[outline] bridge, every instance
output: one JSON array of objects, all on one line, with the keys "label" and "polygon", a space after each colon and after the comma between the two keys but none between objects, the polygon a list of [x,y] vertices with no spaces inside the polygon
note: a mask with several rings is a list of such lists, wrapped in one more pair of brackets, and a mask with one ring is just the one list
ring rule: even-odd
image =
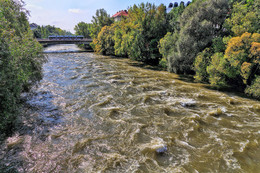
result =
[{"label": "bridge", "polygon": [[77,39],[79,40],[75,39],[74,40],[68,39],[59,39],[61,40],[57,39],[37,39],[38,42],[42,44],[48,45],[55,44],[82,44],[89,45],[92,41],[92,39],[89,39],[85,38],[83,39]]}]

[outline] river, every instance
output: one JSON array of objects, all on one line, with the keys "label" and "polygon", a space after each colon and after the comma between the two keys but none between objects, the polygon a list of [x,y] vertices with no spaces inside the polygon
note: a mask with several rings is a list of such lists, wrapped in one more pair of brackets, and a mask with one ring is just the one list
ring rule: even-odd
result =
[{"label": "river", "polygon": [[45,48],[45,52],[48,57],[48,61],[44,66],[44,77],[37,88],[34,88],[30,94],[24,94],[23,99],[26,106],[21,112],[23,115],[21,119],[22,123],[20,129],[1,146],[1,163],[20,172],[66,172],[70,173],[77,172],[118,172],[126,173],[134,172],[138,173],[153,172],[189,172],[193,173],[214,172],[248,172],[257,173],[260,169],[260,105],[259,101],[241,97],[233,93],[224,92],[208,89],[207,85],[193,83],[181,78],[177,75],[163,71],[158,71],[141,63],[122,58],[107,57],[81,51],[74,45],[57,45]]}]

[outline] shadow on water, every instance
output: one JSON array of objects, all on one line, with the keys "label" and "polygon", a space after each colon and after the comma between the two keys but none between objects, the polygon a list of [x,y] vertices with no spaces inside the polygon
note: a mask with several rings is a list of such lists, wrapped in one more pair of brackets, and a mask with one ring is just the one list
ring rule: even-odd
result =
[{"label": "shadow on water", "polygon": [[178,75],[178,78],[176,79],[178,79],[185,82],[190,83],[198,83],[193,79],[195,78],[191,75]]},{"label": "shadow on water", "polygon": [[[134,61],[130,61],[126,63],[130,66],[137,67],[149,70],[158,71],[163,71],[163,68],[158,66],[154,66],[146,64],[143,62],[139,62],[132,60]],[[114,60],[114,57],[113,58]]]},{"label": "shadow on water", "polygon": [[[46,135],[44,134],[48,133],[49,129],[52,128],[57,125],[63,123],[62,114],[63,114],[61,109],[53,103],[53,100],[55,96],[49,91],[38,91],[36,92],[32,92],[28,94],[24,94],[22,98],[23,103],[21,124],[19,127],[19,131],[22,135],[36,133],[39,138],[43,141],[46,140]],[[28,124],[31,126],[26,126],[26,124]]]},{"label": "shadow on water", "polygon": [[26,172],[24,169],[24,160],[20,157],[17,156],[25,149],[27,140],[26,136],[30,138],[36,138],[39,143],[46,141],[49,133],[53,128],[59,125],[62,125],[64,121],[62,117],[63,112],[60,108],[52,103],[54,96],[51,92],[47,91],[35,91],[37,92],[32,92],[22,95],[21,101],[21,105],[19,115],[15,124],[15,127],[10,137],[8,137],[2,141],[0,141],[0,173],[7,173]]},{"label": "shadow on water", "polygon": [[18,173],[19,171],[11,166],[1,165],[0,163],[0,172],[3,173]]},{"label": "shadow on water", "polygon": [[227,87],[219,88],[221,87],[212,86],[208,84],[204,84],[206,85],[204,87],[210,90],[214,91],[218,91],[224,93],[229,96],[234,96],[234,95],[239,97],[253,100],[258,101],[260,101],[260,99],[255,98],[250,96],[246,94],[240,89],[238,90],[239,89],[234,89],[234,87]]}]

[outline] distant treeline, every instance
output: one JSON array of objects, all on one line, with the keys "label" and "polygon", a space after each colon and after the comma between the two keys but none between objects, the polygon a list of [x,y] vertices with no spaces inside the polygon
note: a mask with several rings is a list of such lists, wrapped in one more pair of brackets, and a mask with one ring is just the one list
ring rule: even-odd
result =
[{"label": "distant treeline", "polygon": [[[107,13],[104,9],[98,9],[93,19],[91,24],[86,24],[86,27],[78,27],[76,31],[79,33],[84,32],[89,34],[93,39],[92,47],[97,53],[105,55],[113,55],[127,57],[154,65],[159,65],[169,70],[168,71],[180,74],[193,74],[196,81],[209,83],[213,86],[220,88],[234,88],[237,90],[242,90],[249,95],[259,99],[260,95],[260,20],[259,16],[260,0],[193,0],[188,6],[181,2],[179,6],[174,5],[174,8],[167,14],[165,5],[158,6],[148,3],[146,4],[134,5],[128,9],[128,17],[122,17],[121,21],[115,22]],[[81,26],[85,23],[81,22]]]},{"label": "distant treeline", "polygon": [[[14,126],[15,126],[15,122],[19,114],[19,110],[20,96],[22,92],[27,91],[34,85],[42,78],[42,64],[46,61],[45,57],[41,54],[42,50],[42,46],[33,38],[33,33],[30,29],[29,24],[27,18],[27,13],[24,9],[22,4],[16,1],[12,0],[0,0],[0,139],[7,134],[11,133]],[[1,173],[1,167],[0,170]]]},{"label": "distant treeline", "polygon": [[33,31],[35,39],[36,38],[47,38],[52,35],[72,35],[72,33],[68,31],[64,30],[63,30],[60,28],[58,28],[54,26],[46,25],[48,26],[39,26],[35,29]]}]

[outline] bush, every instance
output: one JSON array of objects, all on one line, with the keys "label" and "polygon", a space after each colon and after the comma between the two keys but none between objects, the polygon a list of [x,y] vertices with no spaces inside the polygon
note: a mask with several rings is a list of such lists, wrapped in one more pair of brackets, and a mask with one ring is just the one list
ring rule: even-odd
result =
[{"label": "bush", "polygon": [[159,66],[163,68],[163,69],[167,69],[167,60],[164,58],[162,58],[159,63]]},{"label": "bush", "polygon": [[256,77],[251,86],[248,86],[245,91],[245,93],[258,99],[260,99],[260,76],[256,76]]},{"label": "bush", "polygon": [[171,71],[171,66],[169,65],[171,65],[168,60],[169,54],[170,56],[172,52],[177,51],[175,45],[175,44],[178,39],[178,34],[174,33],[172,33],[168,32],[162,39],[161,38],[158,46],[159,47],[159,51],[163,58],[167,63],[166,65],[168,70]]},{"label": "bush", "polygon": [[114,38],[114,29],[113,25],[111,26],[104,26],[99,33],[97,39],[94,41],[95,45],[95,52],[100,53],[98,54],[109,55],[114,55],[115,53],[114,47],[115,43]]},{"label": "bush", "polygon": [[223,53],[215,53],[211,58],[211,60],[210,64],[207,68],[207,72],[209,75],[209,80],[211,85],[219,87],[227,87],[226,78],[225,73],[224,75],[224,70],[226,66],[226,61],[225,61]]},{"label": "bush", "polygon": [[203,52],[199,53],[194,62],[194,69],[196,73],[196,75],[194,77],[196,81],[203,82],[208,82],[208,78],[209,76],[207,72],[207,67],[209,66],[211,58],[210,60],[210,58],[212,54],[211,52],[213,52],[208,48],[206,48]]},{"label": "bush", "polygon": [[0,88],[0,131],[4,133],[1,135],[11,132],[14,122],[17,117],[17,113],[19,102],[21,92],[27,91],[42,78],[42,65],[45,61],[45,57],[41,54],[42,50],[42,46],[33,38],[33,34],[30,29],[25,12],[24,11],[21,4],[19,4],[11,0],[7,0],[3,1],[0,1],[0,69],[0,81],[1,79]]}]

